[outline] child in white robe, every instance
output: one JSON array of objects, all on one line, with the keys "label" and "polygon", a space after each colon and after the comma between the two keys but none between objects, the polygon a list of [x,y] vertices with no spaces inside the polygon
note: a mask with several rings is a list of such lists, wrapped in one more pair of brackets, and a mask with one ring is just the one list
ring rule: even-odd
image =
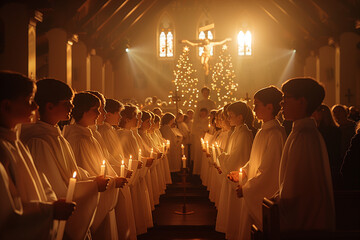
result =
[{"label": "child in white robe", "polygon": [[100,99],[91,93],[81,92],[75,95],[73,103],[74,103],[74,108],[72,112],[72,116],[75,120],[75,124],[65,126],[64,131],[64,136],[69,142],[73,149],[77,163],[81,167],[85,168],[93,177],[101,174],[101,163],[104,162],[106,166],[107,173],[103,174],[111,177],[109,187],[105,192],[101,193],[97,211],[91,228],[92,234],[94,239],[101,238],[106,238],[117,239],[118,235],[116,223],[115,206],[117,202],[118,192],[118,188],[122,187],[126,180],[126,178],[118,177],[106,158],[100,144],[96,139],[92,131],[89,127],[95,124],[97,119],[100,114],[99,110],[100,106]]},{"label": "child in white robe", "polygon": [[[67,203],[61,199],[54,202],[49,202],[49,198],[46,194],[42,181],[35,167],[31,156],[27,149],[19,139],[19,131],[18,124],[29,122],[35,111],[37,106],[33,100],[36,90],[35,82],[20,74],[12,72],[1,71],[0,74],[0,197],[0,239],[51,239],[55,237],[56,231],[52,232],[53,226],[53,220],[66,220],[71,214],[75,207],[74,203]],[[52,191],[50,184],[47,188]]]},{"label": "child in white robe", "polygon": [[[131,195],[133,201],[133,205],[136,228],[137,235],[143,234],[147,232],[147,228],[152,226],[152,218],[150,200],[149,194],[146,183],[144,180],[144,177],[147,171],[146,165],[147,159],[141,156],[140,147],[133,133],[132,128],[137,128],[139,120],[138,117],[138,110],[136,106],[130,105],[125,105],[123,110],[119,113],[121,114],[120,127],[117,131],[118,136],[120,141],[120,145],[123,157],[126,159],[130,158],[130,154],[134,159],[138,159],[139,163],[138,167],[139,169],[134,174],[134,180],[130,183],[130,187]],[[145,161],[145,164],[142,162]]]},{"label": "child in white robe", "polygon": [[285,119],[293,121],[293,129],[285,143],[280,164],[279,183],[279,192],[274,198],[279,205],[280,225],[281,230],[322,230],[331,231],[335,229],[335,215],[333,191],[328,156],[326,146],[323,139],[316,126],[315,120],[310,117],[323,100],[325,95],[325,90],[318,82],[310,78],[296,78],[289,80],[282,85],[283,97],[283,112]]},{"label": "child in white robe", "polygon": [[175,134],[172,130],[172,128],[175,123],[175,116],[171,113],[165,113],[161,119],[161,124],[160,131],[162,135],[162,137],[168,140],[170,140],[170,148],[167,154],[167,155],[169,162],[170,171],[175,172],[180,171],[181,163],[181,143]]},{"label": "child in white robe", "polygon": [[166,147],[165,139],[163,138],[161,133],[159,129],[160,129],[160,120],[161,120],[160,116],[155,114],[154,120],[154,124],[152,126],[152,132],[150,132],[150,135],[154,141],[158,148],[161,148],[163,153],[162,158],[162,165],[164,176],[164,180],[165,184],[164,188],[165,190],[166,184],[172,184],[170,171],[168,158],[167,156],[165,147]]},{"label": "child in white robe", "polygon": [[[115,100],[111,101],[107,101],[103,95],[96,91],[88,91],[100,99],[100,114],[96,120],[96,124],[90,127],[94,136],[101,146],[105,158],[109,160],[109,162],[116,173],[120,178],[120,166],[124,160],[119,150],[120,143],[117,136],[116,132],[108,122],[110,117],[114,115],[114,124],[119,125],[121,105],[118,105],[115,110],[110,108],[112,103],[116,103]],[[136,230],[131,195],[129,187],[126,185],[120,189],[115,209],[117,227],[119,239],[136,239]],[[125,169],[123,178],[130,177],[131,171]],[[117,151],[112,150],[113,154],[108,150],[113,144]],[[109,109],[109,112],[105,109]],[[113,114],[109,113],[113,111]]]},{"label": "child in white robe", "polygon": [[[232,104],[227,108],[228,118],[231,126],[235,126],[235,129],[231,135],[229,141],[229,146],[227,152],[222,153],[218,158],[219,158],[221,172],[223,172],[225,176],[231,172],[243,167],[249,159],[253,137],[251,132],[244,123],[244,118],[245,120],[248,114],[253,114],[244,102],[239,101]],[[236,233],[237,225],[239,218],[239,211],[240,204],[235,191],[236,185],[224,176],[223,180],[217,218],[216,226],[216,230],[225,232],[228,239],[233,239]]]},{"label": "child in white robe", "polygon": [[74,197],[73,199],[77,202],[77,210],[67,222],[65,232],[71,239],[84,239],[88,231],[98,203],[98,185],[101,191],[105,190],[107,180],[100,176],[95,181],[87,176],[87,172],[77,166],[71,147],[67,140],[63,137],[59,128],[57,125],[59,121],[64,121],[69,120],[72,107],[73,91],[67,84],[55,79],[44,79],[37,82],[37,91],[35,97],[35,101],[39,107],[39,112],[40,120],[33,124],[22,125],[21,138],[27,145],[33,157],[35,165],[39,173],[45,175],[49,181],[57,197],[65,198],[69,181],[75,170],[77,174],[77,179]]},{"label": "child in white robe", "polygon": [[[262,128],[257,132],[252,146],[250,158],[248,162],[243,169],[243,175],[247,175],[247,181],[243,180],[236,190],[238,197],[243,199],[240,214],[239,229],[237,239],[250,239],[250,233],[251,225],[254,224],[262,230],[262,202],[264,197],[271,198],[278,189],[278,181],[279,167],[282,151],[286,138],[285,130],[275,118],[280,109],[280,102],[282,99],[282,92],[275,87],[271,86],[266,88],[262,89],[255,93],[254,98],[254,110],[258,119],[263,121]],[[235,180],[239,178],[239,171],[231,173]]]}]

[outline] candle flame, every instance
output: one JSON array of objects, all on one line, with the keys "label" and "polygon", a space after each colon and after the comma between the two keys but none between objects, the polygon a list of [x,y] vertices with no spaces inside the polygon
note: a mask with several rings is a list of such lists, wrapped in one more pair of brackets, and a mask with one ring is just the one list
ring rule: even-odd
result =
[{"label": "candle flame", "polygon": [[242,173],[242,168],[240,168],[240,173]]},{"label": "candle flame", "polygon": [[153,152],[153,148],[151,148],[151,152]]},{"label": "candle flame", "polygon": [[103,160],[102,164],[105,165],[105,160]]},{"label": "candle flame", "polygon": [[219,143],[215,142],[215,145],[218,146],[218,144]]},{"label": "candle flame", "polygon": [[75,172],[77,171],[74,171],[73,176],[73,178],[76,178],[77,173]]},{"label": "candle flame", "polygon": [[124,160],[122,160],[122,165],[124,165]]},{"label": "candle flame", "polygon": [[132,159],[132,155],[130,155],[130,159]]},{"label": "candle flame", "polygon": [[181,148],[184,148],[184,146],[185,145],[181,144]]}]

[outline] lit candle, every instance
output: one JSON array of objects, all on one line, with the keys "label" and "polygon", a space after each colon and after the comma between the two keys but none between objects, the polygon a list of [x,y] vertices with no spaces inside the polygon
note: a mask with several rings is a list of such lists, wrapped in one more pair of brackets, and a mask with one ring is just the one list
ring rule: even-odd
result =
[{"label": "lit candle", "polygon": [[205,150],[205,142],[203,138],[201,138],[201,142],[202,150]]},{"label": "lit candle", "polygon": [[132,167],[132,156],[131,154],[129,158],[128,169],[131,170],[133,169],[131,169]]},{"label": "lit candle", "polygon": [[239,173],[239,185],[242,185],[243,175],[242,168],[240,168]]},{"label": "lit candle", "polygon": [[213,143],[212,145],[212,152],[214,163],[215,165],[216,163],[216,158],[217,160],[216,154],[215,147]]},{"label": "lit candle", "polygon": [[100,175],[104,175],[102,176],[106,177],[106,167],[105,160],[103,160],[101,167],[101,171]]},{"label": "lit candle", "polygon": [[184,146],[185,145],[181,144],[182,154],[182,155],[186,154],[184,152]]},{"label": "lit candle", "polygon": [[124,160],[122,160],[122,163],[120,169],[120,177],[125,177],[125,169]]},{"label": "lit candle", "polygon": [[[76,183],[76,170],[73,174],[73,177],[69,179],[69,183],[67,192],[66,197],[66,202],[70,203],[71,202],[72,202],[74,192]],[[58,231],[56,236],[56,240],[61,240],[63,239],[63,235],[66,223],[66,220],[61,220],[59,224]]]},{"label": "lit candle", "polygon": [[207,140],[206,143],[206,152],[209,153],[209,144]]},{"label": "lit candle", "polygon": [[154,152],[153,153],[153,148],[151,148],[150,154],[150,158],[153,158]]},{"label": "lit candle", "polygon": [[219,156],[221,153],[221,151],[217,142],[215,142],[216,148]]},{"label": "lit candle", "polygon": [[170,140],[167,140],[166,147],[167,145],[167,150],[169,150],[170,146]]},{"label": "lit candle", "polygon": [[139,149],[138,154],[138,161],[141,161],[141,149]]},{"label": "lit candle", "polygon": [[182,157],[182,167],[185,168],[186,168],[186,157],[184,154]]},{"label": "lit candle", "polygon": [[166,144],[164,142],[162,145],[163,149],[163,153],[167,152],[166,151]]},{"label": "lit candle", "polygon": [[210,122],[208,125],[208,128],[212,127],[211,126]]}]

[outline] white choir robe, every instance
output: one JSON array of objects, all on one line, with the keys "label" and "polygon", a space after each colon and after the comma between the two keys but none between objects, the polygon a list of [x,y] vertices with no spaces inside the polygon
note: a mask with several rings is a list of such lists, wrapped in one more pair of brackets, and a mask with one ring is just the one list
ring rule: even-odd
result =
[{"label": "white choir robe", "polygon": [[[165,183],[168,184],[172,184],[170,168],[169,164],[169,160],[167,154],[164,153],[163,158],[163,165],[164,171]],[[160,144],[160,146],[164,146],[161,144],[165,143],[165,139],[163,137],[161,131],[160,133],[160,129],[155,129],[154,132],[154,139],[157,139],[158,144]]]},{"label": "white choir robe", "polygon": [[53,206],[47,202],[48,200],[42,182],[34,165],[30,154],[19,139],[18,129],[14,131],[0,127],[0,219],[0,239],[50,239],[55,235],[52,231],[53,225]]},{"label": "white choir robe", "polygon": [[159,151],[157,147],[153,144],[147,132],[140,129],[139,128],[138,132],[143,142],[148,148],[153,149],[153,156],[155,159],[151,167],[150,168],[150,173],[152,186],[153,192],[153,197],[154,205],[158,205],[159,203],[159,199],[161,192],[161,190],[159,184],[159,175],[158,171],[159,167],[158,168],[160,159],[157,159],[157,154]]},{"label": "white choir robe", "polygon": [[203,154],[201,142],[201,138],[205,138],[204,137],[205,134],[208,129],[208,125],[209,121],[208,118],[204,118],[200,119],[200,117],[196,122],[195,120],[193,124],[192,135],[192,141],[191,139],[192,145],[191,151],[192,153],[192,158],[194,162],[193,169],[193,174],[195,174],[199,175],[201,172]]},{"label": "white choir robe", "polygon": [[327,149],[323,139],[316,126],[315,120],[311,118],[306,118],[294,121],[292,131],[286,140],[280,164],[278,206],[279,206],[280,224],[281,230],[329,230],[331,231],[335,229],[335,214],[333,192]]},{"label": "white choir robe", "polygon": [[241,239],[246,240],[251,238],[250,233],[251,224],[254,224],[262,230],[262,202],[264,197],[270,198],[275,194],[278,189],[279,166],[283,148],[286,138],[286,134],[284,129],[275,118],[263,124],[261,129],[256,134],[252,147],[249,162],[244,166],[243,170],[246,174],[247,180],[242,187],[243,194],[243,198],[240,214],[239,229],[237,239]]},{"label": "white choir robe", "polygon": [[[137,235],[143,234],[147,232],[147,228],[151,226],[150,222],[152,223],[151,209],[149,193],[145,182],[143,178],[143,173],[145,169],[146,172],[145,162],[142,167],[138,172],[137,169],[134,173],[133,180],[130,184],[130,190],[133,203],[133,207],[136,226],[136,231]],[[119,138],[122,154],[125,159],[129,159],[130,155],[132,155],[134,159],[137,159],[140,147],[132,131],[127,129],[118,129],[117,132]],[[135,166],[132,168],[135,169]]]},{"label": "white choir robe", "polygon": [[[149,167],[144,167],[144,170],[146,171],[142,171],[142,178],[146,184],[146,187],[148,192],[150,203],[151,209],[152,211],[155,210],[154,196],[155,196],[153,187],[151,174],[150,169],[155,165],[153,164]],[[146,145],[139,134],[137,127],[136,129],[132,129],[132,131],[136,139],[141,150],[142,156],[145,157],[150,157],[150,153],[151,149],[150,147]]]},{"label": "white choir robe", "polygon": [[[211,175],[210,179],[209,188],[209,197],[210,201],[214,202],[216,207],[218,207],[218,202],[220,194],[220,190],[222,181],[222,176],[218,172],[214,165],[213,164],[209,170],[209,174]],[[221,153],[225,147],[227,141],[228,135],[228,131],[219,130],[217,134],[216,133],[214,139],[214,143],[216,142],[218,145]],[[218,152],[216,149],[216,155],[218,158]]]},{"label": "white choir robe", "polygon": [[65,234],[72,239],[84,239],[87,233],[94,215],[98,202],[98,190],[97,183],[87,177],[87,172],[77,166],[70,144],[67,141],[62,135],[58,126],[54,126],[44,122],[40,121],[33,124],[23,124],[21,130],[21,139],[28,147],[32,155],[34,162],[39,174],[44,174],[49,181],[57,197],[65,199],[70,178],[75,170],[77,173],[77,180],[73,200],[77,205],[76,210],[67,221],[66,225]]},{"label": "white choir robe", "polygon": [[[129,186],[125,185],[123,188],[119,189],[118,201],[115,208],[117,228],[118,230],[119,239],[136,239],[136,229],[133,208],[130,190]],[[120,171],[121,161],[124,160],[121,153],[120,148],[120,142],[115,129],[109,124],[105,122],[105,123],[101,125],[97,125],[97,130],[92,128],[94,135],[100,144],[107,159],[112,159],[108,160],[119,177],[120,175]],[[127,159],[126,164],[129,164]]]},{"label": "white choir robe", "polygon": [[181,141],[180,141],[172,130],[172,128],[168,125],[163,125],[165,126],[161,126],[160,131],[162,135],[162,137],[168,140],[170,140],[170,148],[167,155],[169,163],[170,172],[176,172],[180,171],[181,165]]},{"label": "white choir robe", "polygon": [[[160,195],[165,194],[166,184],[164,170],[164,158],[162,154],[162,157],[157,160],[157,165],[156,165],[158,177],[158,183],[159,193]],[[147,132],[147,134],[146,135],[149,141],[151,146],[159,153],[161,153],[163,154],[163,146],[161,142],[156,139],[156,135],[155,135],[154,131],[150,131],[152,132]]]},{"label": "white choir robe", "polygon": [[[106,175],[112,177],[116,177],[116,174],[106,158],[105,157],[100,144],[94,136],[92,130],[88,127],[84,127],[78,124],[72,124],[64,127],[64,136],[70,144],[73,150],[75,157],[78,166],[84,168],[91,176],[95,177],[101,175],[101,165],[103,160],[105,160],[107,170]],[[115,208],[117,201],[119,191],[115,187],[115,181],[110,178],[109,186],[106,191],[99,193],[100,197],[93,223],[92,222],[91,231],[93,239],[117,239],[117,229],[115,215]]]},{"label": "white choir robe", "polygon": [[235,191],[237,184],[234,183],[227,179],[227,175],[232,171],[239,170],[240,167],[244,166],[249,159],[253,137],[252,136],[252,132],[248,129],[246,125],[243,124],[236,127],[229,139],[228,152],[222,153],[219,157],[220,167],[223,173],[223,178],[216,224],[216,230],[218,231],[225,232],[227,238],[233,238],[235,234],[236,229],[239,218],[239,210],[240,204]]}]

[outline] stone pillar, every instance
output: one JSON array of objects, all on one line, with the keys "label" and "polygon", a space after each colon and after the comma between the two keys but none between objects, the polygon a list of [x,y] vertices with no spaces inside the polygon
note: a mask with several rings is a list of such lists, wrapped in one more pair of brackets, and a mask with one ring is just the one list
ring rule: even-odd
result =
[{"label": "stone pillar", "polygon": [[72,87],[77,91],[84,91],[89,89],[87,86],[87,50],[86,46],[83,42],[79,41],[80,42],[74,43],[72,50],[72,67],[73,65],[72,72]]},{"label": "stone pillar", "polygon": [[110,61],[106,61],[104,65],[103,66],[104,79],[105,87],[105,91],[104,93],[107,98],[114,98],[114,74],[112,66],[112,64]]},{"label": "stone pillar", "polygon": [[103,69],[102,64],[103,66],[103,61],[101,57],[96,55],[94,55],[94,50],[91,51],[93,52],[89,57],[89,65],[90,89],[93,90],[98,91],[102,93],[104,92],[103,85],[104,87],[103,80]]},{"label": "stone pillar", "polygon": [[67,52],[68,47],[67,34],[65,30],[59,28],[55,28],[48,31],[46,35],[49,41],[49,46],[48,61],[49,69],[48,73],[49,77],[57,79],[67,83]]},{"label": "stone pillar", "polygon": [[315,78],[315,80],[317,75],[316,62],[316,57],[314,56],[310,56],[305,59],[304,74],[304,76],[309,77]]},{"label": "stone pillar", "polygon": [[335,74],[336,70],[335,65],[335,48],[333,47],[328,46],[324,46],[319,49],[320,74],[320,82],[324,85],[326,93],[325,96],[324,103],[328,105],[330,107],[337,103],[336,98],[336,93],[338,90],[337,86],[336,88]]},{"label": "stone pillar", "polygon": [[29,11],[25,5],[18,3],[8,3],[1,7],[0,12],[0,36],[1,40],[0,51],[0,69],[16,71],[34,79],[36,78],[36,25],[37,21],[42,21],[42,14],[37,11]]},{"label": "stone pillar", "polygon": [[339,95],[340,103],[349,106],[356,105],[360,105],[359,97],[360,93],[359,85],[360,79],[360,49],[356,47],[360,40],[360,36],[354,33],[350,32],[346,32],[341,35],[339,44],[341,49],[340,60],[339,68],[340,68],[339,78],[341,78]]}]

